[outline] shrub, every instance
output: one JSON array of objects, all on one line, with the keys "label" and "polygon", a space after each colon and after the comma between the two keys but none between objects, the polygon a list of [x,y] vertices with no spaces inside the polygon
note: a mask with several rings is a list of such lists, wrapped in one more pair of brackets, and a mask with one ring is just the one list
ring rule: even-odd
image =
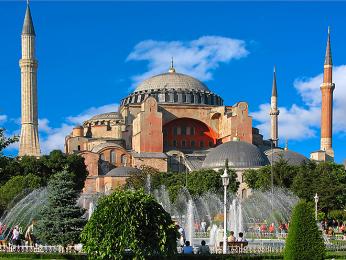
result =
[{"label": "shrub", "polygon": [[288,235],[286,242],[284,254],[284,259],[294,260],[297,259],[323,259],[325,254],[325,248],[321,232],[318,228],[314,218],[314,212],[313,205],[304,201],[302,201],[297,204],[293,210],[290,223]]},{"label": "shrub", "polygon": [[144,259],[149,256],[168,256],[176,253],[176,247],[177,231],[173,223],[169,214],[155,200],[152,196],[145,194],[142,190],[138,191],[125,191],[117,190],[112,194],[99,200],[98,205],[84,229],[81,236],[81,240],[84,245],[83,248],[90,258],[107,259],[123,259],[131,252],[134,259]]}]

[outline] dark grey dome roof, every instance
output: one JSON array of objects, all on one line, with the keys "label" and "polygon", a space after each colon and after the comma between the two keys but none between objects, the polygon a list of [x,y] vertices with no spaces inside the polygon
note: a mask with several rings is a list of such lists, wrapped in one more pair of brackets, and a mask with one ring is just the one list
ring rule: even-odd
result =
[{"label": "dark grey dome roof", "polygon": [[117,112],[107,112],[109,113],[104,113],[93,116],[90,120],[107,120],[116,119],[120,119],[122,118],[120,114]]},{"label": "dark grey dome roof", "polygon": [[246,142],[240,141],[230,141],[220,145],[215,148],[208,153],[202,167],[205,168],[220,168],[225,166],[226,159],[228,159],[228,163],[229,167],[236,168],[251,168],[260,167],[269,164],[267,157],[254,145]]},{"label": "dark grey dome roof", "polygon": [[171,72],[160,74],[152,77],[146,80],[139,84],[135,91],[135,92],[148,90],[167,89],[177,89],[192,90],[196,90],[209,91],[208,87],[203,83],[195,78],[181,73]]},{"label": "dark grey dome roof", "polygon": [[[278,162],[281,158],[287,161],[289,165],[294,165],[298,166],[302,164],[304,161],[308,161],[308,158],[307,158],[303,155],[296,152],[290,150],[286,150],[279,148],[274,148],[273,151],[273,163],[274,163]],[[265,153],[270,163],[272,153],[271,149],[269,149],[265,151]]]},{"label": "dark grey dome roof", "polygon": [[119,177],[128,177],[132,175],[140,172],[140,170],[136,168],[124,166],[125,167],[118,167],[113,169],[106,174],[106,176]]}]

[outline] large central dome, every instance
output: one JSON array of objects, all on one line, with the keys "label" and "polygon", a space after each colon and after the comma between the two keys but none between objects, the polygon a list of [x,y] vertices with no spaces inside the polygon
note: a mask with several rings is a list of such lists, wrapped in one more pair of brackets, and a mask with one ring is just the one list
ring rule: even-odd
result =
[{"label": "large central dome", "polygon": [[176,72],[172,64],[168,72],[154,76],[140,83],[133,93],[122,100],[122,105],[139,104],[143,102],[147,97],[151,96],[155,98],[158,103],[165,103],[167,104],[172,103],[177,104],[202,105],[219,106],[224,104],[222,98],[210,91],[206,85],[197,79],[188,75]]},{"label": "large central dome", "polygon": [[172,72],[168,72],[154,76],[146,80],[139,84],[135,91],[135,92],[142,91],[150,90],[169,89],[173,89],[194,90],[209,91],[208,87],[200,81],[190,76],[180,73]]}]

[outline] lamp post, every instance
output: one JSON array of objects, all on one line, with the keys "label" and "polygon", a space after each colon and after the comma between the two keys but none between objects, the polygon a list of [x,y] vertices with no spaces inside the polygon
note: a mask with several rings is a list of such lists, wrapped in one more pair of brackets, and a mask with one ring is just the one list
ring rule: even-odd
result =
[{"label": "lamp post", "polygon": [[227,188],[229,184],[229,177],[227,171],[227,170],[225,167],[223,175],[221,175],[222,181],[224,188],[224,226],[223,243],[223,254],[226,254],[227,252]]},{"label": "lamp post", "polygon": [[319,198],[317,192],[314,197],[315,203],[315,219],[317,222],[317,210],[318,202]]}]

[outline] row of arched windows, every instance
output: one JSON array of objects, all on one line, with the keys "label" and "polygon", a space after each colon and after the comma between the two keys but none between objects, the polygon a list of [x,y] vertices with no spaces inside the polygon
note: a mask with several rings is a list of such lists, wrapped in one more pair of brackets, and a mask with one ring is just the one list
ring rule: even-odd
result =
[{"label": "row of arched windows", "polygon": [[[109,162],[112,164],[116,164],[116,159],[117,159],[116,155],[116,151],[115,150],[111,150],[109,154]],[[126,166],[127,164],[127,156],[124,154],[122,154],[120,160],[121,158],[121,164],[122,166]],[[103,153],[100,154],[100,159],[105,161],[105,154]]]}]

